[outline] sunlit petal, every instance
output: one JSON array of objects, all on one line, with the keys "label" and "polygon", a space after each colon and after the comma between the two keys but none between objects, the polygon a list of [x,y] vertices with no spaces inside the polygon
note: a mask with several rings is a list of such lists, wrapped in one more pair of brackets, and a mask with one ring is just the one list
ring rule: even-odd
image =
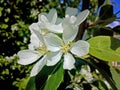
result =
[{"label": "sunlit petal", "polygon": [[64,19],[62,23],[63,29],[66,25],[70,25],[70,17],[69,16],[65,18]]},{"label": "sunlit petal", "polygon": [[56,23],[56,25],[61,24],[63,20],[62,18],[57,18]]},{"label": "sunlit petal", "polygon": [[80,25],[87,17],[89,14],[89,10],[85,9],[87,10],[82,11],[78,16],[77,14],[77,18],[76,25]]},{"label": "sunlit petal", "polygon": [[29,28],[31,32],[34,30],[41,31],[38,23],[34,23],[30,25]]},{"label": "sunlit petal", "polygon": [[35,30],[32,31],[36,34],[36,35],[41,43],[44,43],[43,36],[42,35],[39,31]]},{"label": "sunlit petal", "polygon": [[49,22],[46,16],[44,15],[40,15],[40,18],[41,22],[45,23],[48,22]]},{"label": "sunlit petal", "polygon": [[32,69],[31,72],[30,76],[33,77],[31,76],[36,76],[46,64],[46,56],[45,56],[37,62]]},{"label": "sunlit petal", "polygon": [[60,50],[60,48],[63,42],[62,41],[57,35],[50,33],[48,34],[44,37],[45,43],[47,47],[47,49],[52,51],[56,51]]},{"label": "sunlit petal", "polygon": [[30,64],[34,62],[42,56],[37,53],[39,52],[28,50],[21,50],[23,51],[19,51],[17,55],[19,56],[19,58],[18,63],[22,65],[26,65]]},{"label": "sunlit petal", "polygon": [[65,14],[70,16],[75,15],[77,14],[78,10],[77,8],[72,8],[68,7],[66,10]]},{"label": "sunlit petal", "polygon": [[38,21],[41,22],[41,15],[47,16],[47,13],[45,12],[43,12],[39,14],[38,17]]},{"label": "sunlit petal", "polygon": [[58,51],[59,52],[53,52],[48,54],[47,57],[47,64],[45,65],[49,66],[52,66],[58,63],[60,60],[62,56],[62,53]]},{"label": "sunlit petal", "polygon": [[64,59],[63,68],[66,69],[70,70],[74,68],[75,59],[74,58],[70,53],[66,53],[64,56]]},{"label": "sunlit petal", "polygon": [[35,33],[32,33],[30,37],[30,41],[29,48],[31,50],[33,50],[39,47],[42,43],[42,41],[41,43],[38,37],[37,37]]},{"label": "sunlit petal", "polygon": [[48,24],[47,29],[55,33],[63,33],[63,28],[61,24],[57,24],[59,25],[49,25]]},{"label": "sunlit petal", "polygon": [[45,30],[47,30],[47,32],[52,31],[50,32],[58,33],[62,33],[63,31],[63,29],[61,23],[62,23],[62,19],[58,18],[57,17],[57,13],[56,9],[51,9],[49,13],[47,14],[48,13],[43,13],[39,15],[39,21],[38,22],[40,27],[42,31]]},{"label": "sunlit petal", "polygon": [[64,26],[63,35],[63,39],[65,42],[68,41],[73,41],[75,38],[78,32],[78,27],[71,24],[67,25]]},{"label": "sunlit petal", "polygon": [[[33,37],[36,37],[36,40],[38,38],[40,40],[40,42],[42,42],[43,43],[43,38],[41,34],[41,30],[40,27],[38,23],[33,23],[32,25],[31,24],[29,28],[30,28],[31,31],[31,33],[33,35]],[[34,34],[36,34],[36,36]],[[37,37],[36,36],[37,36]],[[32,37],[31,37],[32,38]]]},{"label": "sunlit petal", "polygon": [[55,24],[57,19],[57,13],[56,9],[51,9],[47,16],[50,23]]},{"label": "sunlit petal", "polygon": [[70,19],[70,23],[75,25],[75,23],[77,19],[75,16],[71,16]]},{"label": "sunlit petal", "polygon": [[74,44],[70,51],[74,54],[78,56],[83,56],[87,54],[88,54],[89,50],[89,43],[85,41],[81,40],[80,40],[75,43]]},{"label": "sunlit petal", "polygon": [[52,46],[47,43],[46,42],[46,46],[47,50],[54,52],[59,51],[60,50],[60,46],[58,47]]}]

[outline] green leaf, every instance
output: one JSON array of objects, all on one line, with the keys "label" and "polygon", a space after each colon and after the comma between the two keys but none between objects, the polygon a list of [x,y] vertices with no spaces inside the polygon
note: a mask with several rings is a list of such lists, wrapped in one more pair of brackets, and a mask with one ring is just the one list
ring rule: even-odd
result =
[{"label": "green leaf", "polygon": [[93,83],[95,83],[95,87],[96,85],[98,89],[101,90],[108,90],[108,88],[103,80],[97,80]]},{"label": "green leaf", "polygon": [[61,62],[59,62],[59,63],[53,66],[44,66],[43,68],[36,77],[35,81],[36,79],[36,86],[37,90],[43,90],[50,75],[54,74],[59,68],[61,66]]},{"label": "green leaf", "polygon": [[26,77],[28,78],[24,78],[19,81],[21,82],[18,82],[18,84],[19,90],[24,90],[25,89],[27,84],[30,79],[30,77]]},{"label": "green leaf", "polygon": [[36,88],[35,81],[35,77],[31,77],[27,85],[25,90],[38,90]]},{"label": "green leaf", "polygon": [[[105,20],[111,18],[113,15],[113,6],[109,4],[107,4],[101,7],[99,16],[100,20]],[[108,15],[108,13],[109,13],[109,14]]]},{"label": "green leaf", "polygon": [[110,67],[110,72],[111,70],[112,77],[115,83],[117,88],[119,89],[117,90],[120,90],[120,76],[115,69],[116,68]]},{"label": "green leaf", "polygon": [[99,36],[97,35],[101,36],[99,35],[106,36],[113,36],[113,32],[111,28],[107,27],[102,27],[100,28],[94,29],[93,32],[93,36]]},{"label": "green leaf", "polygon": [[49,75],[48,79],[45,86],[44,90],[57,90],[57,88],[58,88],[60,84],[63,80],[64,71],[62,65],[61,66],[54,74]]},{"label": "green leaf", "polygon": [[112,30],[115,32],[120,34],[120,25],[116,25],[118,26],[115,26]]},{"label": "green leaf", "polygon": [[99,59],[106,61],[120,61],[120,40],[114,38],[109,36],[98,36],[94,37],[88,40],[88,41],[90,45],[90,49],[89,53],[93,56]]}]

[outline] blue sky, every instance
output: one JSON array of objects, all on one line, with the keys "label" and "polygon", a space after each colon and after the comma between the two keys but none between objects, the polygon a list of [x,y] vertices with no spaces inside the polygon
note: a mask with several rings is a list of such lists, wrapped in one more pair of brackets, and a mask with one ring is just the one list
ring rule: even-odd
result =
[{"label": "blue sky", "polygon": [[[111,0],[111,2],[114,8],[114,13],[118,12],[119,10],[120,12],[120,0]],[[120,13],[116,16],[119,16],[120,18]],[[114,4],[114,2],[115,2],[115,3]]]},{"label": "blue sky", "polygon": [[[120,11],[120,0],[111,0],[111,2],[113,6],[114,14],[118,12],[119,11]],[[120,18],[119,19],[119,23],[118,21],[114,21],[114,22],[106,26],[111,26],[109,27],[113,28],[118,25],[120,25]],[[120,17],[120,12],[117,14],[117,17]]]}]

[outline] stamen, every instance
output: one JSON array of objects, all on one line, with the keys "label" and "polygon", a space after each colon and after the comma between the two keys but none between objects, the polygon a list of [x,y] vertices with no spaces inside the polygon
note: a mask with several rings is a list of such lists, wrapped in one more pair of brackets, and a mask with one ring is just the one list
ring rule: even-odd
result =
[{"label": "stamen", "polygon": [[67,53],[70,49],[71,47],[71,43],[65,43],[67,44],[63,44],[61,48],[61,50],[63,53]]},{"label": "stamen", "polygon": [[36,50],[41,54],[46,54],[48,52],[46,48],[47,47],[43,45],[41,46]]}]

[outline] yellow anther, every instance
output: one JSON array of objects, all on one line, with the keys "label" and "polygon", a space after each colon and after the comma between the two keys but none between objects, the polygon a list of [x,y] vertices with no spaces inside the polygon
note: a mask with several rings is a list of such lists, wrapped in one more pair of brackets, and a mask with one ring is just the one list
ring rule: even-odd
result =
[{"label": "yellow anther", "polygon": [[46,46],[42,45],[44,46],[41,46],[37,49],[40,54],[45,54],[49,51],[46,50]]},{"label": "yellow anther", "polygon": [[70,43],[65,43],[67,44],[63,44],[61,48],[61,50],[63,53],[67,53],[70,49],[71,47]]}]

